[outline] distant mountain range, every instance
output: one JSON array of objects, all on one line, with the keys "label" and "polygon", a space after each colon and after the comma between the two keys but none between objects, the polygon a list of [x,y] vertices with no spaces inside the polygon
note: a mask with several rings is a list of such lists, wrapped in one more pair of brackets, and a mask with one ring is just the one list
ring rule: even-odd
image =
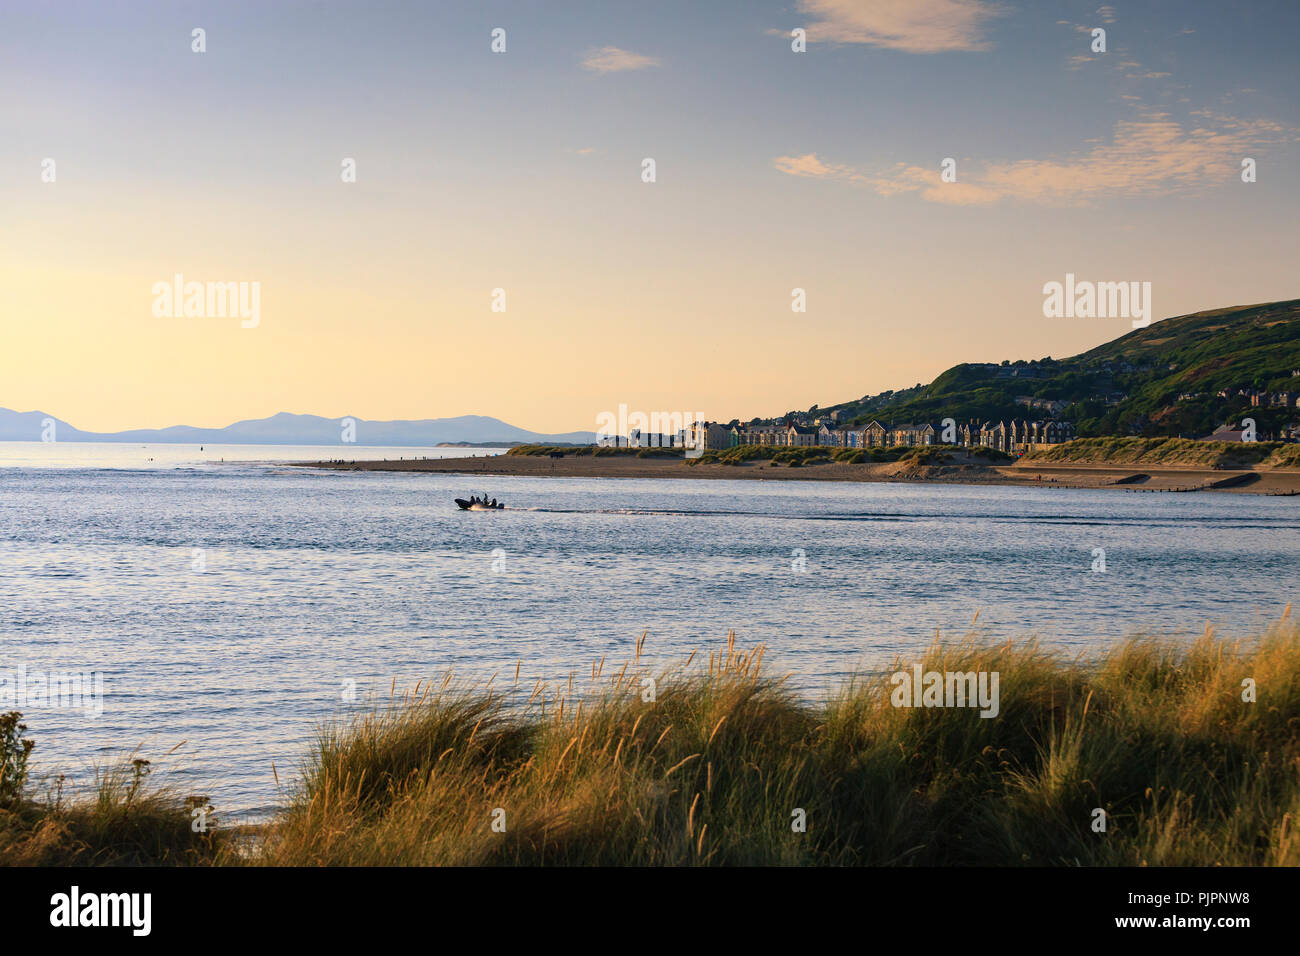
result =
[{"label": "distant mountain range", "polygon": [[[370,446],[430,447],[439,444],[509,445],[514,443],[589,444],[597,440],[594,432],[543,434],[519,428],[492,417],[476,416],[418,420],[372,421],[359,418],[326,418],[314,415],[279,413],[267,418],[241,421],[222,428],[203,428],[181,425],[158,429],[140,429],[107,433],[83,431],[42,411],[18,412],[0,407],[0,441],[41,441],[50,421],[54,423],[54,436],[57,441],[204,444],[262,444],[329,445],[351,443]],[[345,442],[345,430],[351,421],[351,442]]]},{"label": "distant mountain range", "polygon": [[[837,411],[839,422],[863,424],[876,417],[888,423],[935,422],[949,416],[958,422],[1055,417],[1075,422],[1080,437],[1114,435],[1201,435],[1249,414],[1262,433],[1278,433],[1296,418],[1295,394],[1300,391],[1300,299],[1212,310],[1164,319],[1072,358],[956,365],[927,385],[872,395],[837,405],[786,414],[811,419]],[[285,413],[217,428],[183,426],[104,433],[85,432],[42,411],[18,412],[0,408],[0,441],[38,441],[52,419],[58,441],[212,444],[344,444],[345,421],[353,421],[355,445],[425,447],[441,444],[592,444],[598,438],[593,431],[541,435],[486,416],[376,422]],[[1259,402],[1250,393],[1263,392]]]}]

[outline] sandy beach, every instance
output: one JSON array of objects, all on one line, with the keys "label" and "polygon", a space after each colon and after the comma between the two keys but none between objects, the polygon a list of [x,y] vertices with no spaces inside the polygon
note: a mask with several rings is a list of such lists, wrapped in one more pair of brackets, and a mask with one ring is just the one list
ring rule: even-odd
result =
[{"label": "sandy beach", "polygon": [[1221,470],[1195,466],[1094,465],[1077,463],[1045,465],[1032,462],[999,466],[971,462],[923,467],[909,462],[861,464],[829,463],[792,468],[762,460],[735,465],[709,464],[691,465],[679,459],[638,458],[633,456],[570,457],[502,456],[437,459],[336,460],[292,463],[296,466],[357,471],[381,471],[567,478],[631,478],[788,480],[1026,485],[1050,488],[1104,488],[1135,493],[1204,491],[1275,495],[1300,495],[1300,471],[1275,469]]}]

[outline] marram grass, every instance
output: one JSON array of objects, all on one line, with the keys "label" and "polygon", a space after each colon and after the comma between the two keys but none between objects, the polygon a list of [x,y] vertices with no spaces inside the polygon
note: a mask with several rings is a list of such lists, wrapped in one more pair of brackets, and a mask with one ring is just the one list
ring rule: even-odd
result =
[{"label": "marram grass", "polygon": [[[527,691],[460,688],[448,680],[323,734],[283,812],[252,841],[189,834],[189,808],[173,797],[142,805],[111,789],[90,809],[30,803],[0,813],[0,859],[12,862],[140,862],[298,865],[1228,865],[1300,864],[1300,631],[1285,620],[1254,640],[1230,642],[1208,633],[1192,645],[1136,638],[1089,662],[1066,659],[1033,642],[989,645],[974,638],[931,647],[919,660],[924,670],[999,673],[999,716],[982,719],[975,708],[895,708],[888,676],[916,662],[900,659],[885,675],[859,679],[816,706],[801,700],[761,666],[762,650],[744,654],[731,639],[720,652],[665,674],[632,663],[611,676],[595,666],[588,688]],[[1254,682],[1256,701],[1242,700],[1246,680]],[[1100,809],[1106,831],[1094,830]]]}]

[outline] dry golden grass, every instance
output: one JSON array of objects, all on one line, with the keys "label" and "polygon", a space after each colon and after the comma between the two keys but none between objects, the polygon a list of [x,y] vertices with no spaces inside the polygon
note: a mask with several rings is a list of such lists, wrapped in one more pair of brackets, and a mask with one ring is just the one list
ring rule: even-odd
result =
[{"label": "dry golden grass", "polygon": [[[656,674],[636,659],[612,675],[595,664],[585,686],[540,687],[464,688],[446,678],[345,725],[326,728],[283,813],[252,842],[192,833],[183,801],[116,779],[90,806],[30,802],[0,817],[0,858],[17,863],[197,863],[289,865],[1297,865],[1300,854],[1300,628],[1285,619],[1252,641],[1225,641],[1208,632],[1190,645],[1136,638],[1088,661],[1066,660],[1035,643],[938,642],[918,657],[924,671],[996,671],[1000,676],[1000,713],[984,719],[974,709],[893,707],[887,675],[918,662],[903,659],[883,674],[860,678],[816,706],[802,700],[762,668],[762,649],[743,653],[732,638],[717,653]],[[1243,701],[1243,681],[1253,680],[1258,700]],[[1092,829],[1098,807],[1106,812],[1106,832]],[[807,830],[791,827],[801,811]]]},{"label": "dry golden grass", "polygon": [[1022,460],[1026,462],[1146,465],[1197,465],[1209,468],[1219,466],[1226,468],[1300,468],[1300,445],[1271,442],[1239,442],[1211,441],[1183,438],[1115,437],[1083,438],[1026,453]]},{"label": "dry golden grass", "polygon": [[138,759],[98,772],[95,788],[89,797],[67,802],[59,790],[39,800],[29,799],[0,808],[0,863],[13,866],[110,866],[211,864],[217,859],[219,843],[215,831],[194,832],[190,806],[174,792],[147,784],[148,762]]},{"label": "dry golden grass", "polygon": [[[571,687],[547,696],[538,689],[525,709],[507,707],[505,695],[438,687],[324,737],[296,802],[266,838],[259,860],[278,865],[383,864],[443,865],[1038,864],[1089,865],[1296,864],[1300,856],[1292,825],[1300,806],[1300,633],[1283,623],[1255,642],[1227,643],[1208,635],[1190,647],[1136,639],[1091,664],[1063,660],[1034,644],[934,646],[922,659],[924,670],[1000,672],[1001,713],[988,720],[969,709],[894,708],[883,676],[860,680],[819,707],[808,706],[761,672],[761,652],[741,653],[732,640],[704,666],[656,675],[656,700],[642,699],[646,670],[633,664],[574,699]],[[1249,676],[1258,686],[1258,703],[1242,702],[1242,681]],[[1091,828],[1098,807],[1108,814],[1105,834]],[[796,809],[807,815],[806,833],[791,829]]]}]

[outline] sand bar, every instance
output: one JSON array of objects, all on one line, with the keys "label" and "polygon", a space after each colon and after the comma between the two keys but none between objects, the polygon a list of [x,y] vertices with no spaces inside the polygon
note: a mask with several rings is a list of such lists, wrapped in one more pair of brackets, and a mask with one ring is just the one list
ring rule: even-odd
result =
[{"label": "sand bar", "polygon": [[829,463],[799,467],[773,466],[767,461],[754,461],[736,465],[709,464],[691,465],[679,459],[638,458],[634,456],[567,456],[560,458],[500,455],[496,456],[437,459],[339,460],[292,463],[296,466],[353,471],[376,471],[567,478],[622,478],[892,482],[1019,485],[1105,489],[1131,493],[1170,492],[1200,492],[1284,495],[1300,495],[1300,471],[1275,469],[1222,470],[1198,466],[1093,465],[1084,463],[1040,464],[1032,462],[999,466],[970,462],[925,466],[907,462],[849,464]]}]

